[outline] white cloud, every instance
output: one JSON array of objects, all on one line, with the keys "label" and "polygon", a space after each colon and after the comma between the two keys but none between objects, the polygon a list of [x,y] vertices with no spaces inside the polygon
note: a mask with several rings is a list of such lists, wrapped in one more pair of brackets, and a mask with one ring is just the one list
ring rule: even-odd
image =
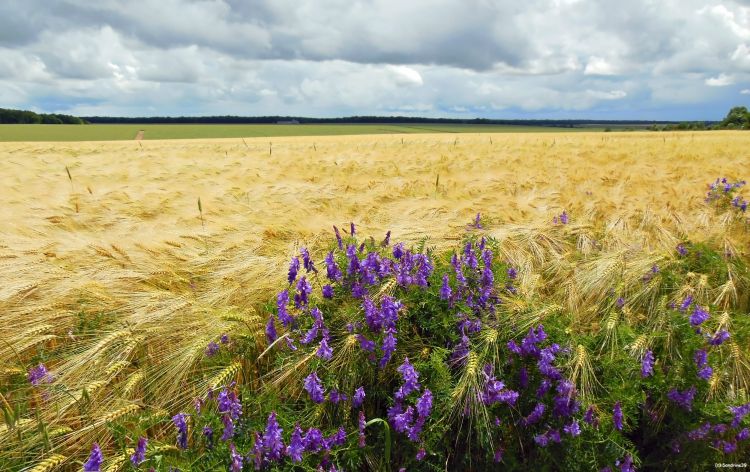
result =
[{"label": "white cloud", "polygon": [[734,83],[734,79],[732,76],[722,73],[717,76],[708,78],[705,80],[705,84],[712,87],[723,87],[731,85]]},{"label": "white cloud", "polygon": [[421,74],[416,70],[407,66],[396,66],[392,65],[387,67],[392,73],[397,84],[402,85],[413,85],[420,86],[424,84]]},{"label": "white cloud", "polygon": [[750,89],[745,89],[741,90],[740,94],[745,95],[750,95]]},{"label": "white cloud", "polygon": [[584,70],[584,75],[615,75],[615,69],[612,64],[611,64],[604,59],[600,57],[594,56],[590,57]]}]

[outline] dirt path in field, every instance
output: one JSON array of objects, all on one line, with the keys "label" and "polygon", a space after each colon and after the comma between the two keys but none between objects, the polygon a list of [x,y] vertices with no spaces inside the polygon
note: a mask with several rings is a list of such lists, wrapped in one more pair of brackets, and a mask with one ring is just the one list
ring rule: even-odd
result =
[{"label": "dirt path in field", "polygon": [[136,135],[134,139],[137,140],[143,140],[144,136],[144,130],[139,130]]}]

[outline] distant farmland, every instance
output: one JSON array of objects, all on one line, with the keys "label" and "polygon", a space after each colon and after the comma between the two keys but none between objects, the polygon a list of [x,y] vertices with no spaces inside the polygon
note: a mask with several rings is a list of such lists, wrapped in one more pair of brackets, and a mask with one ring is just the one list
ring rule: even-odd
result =
[{"label": "distant farmland", "polygon": [[[0,125],[0,141],[8,142],[17,141],[107,141],[132,140],[143,130],[143,140],[176,139],[194,139],[258,137],[307,136],[386,134],[448,133],[517,133],[540,132],[571,132],[572,128],[504,125],[474,125],[417,123],[419,124],[221,124],[103,124],[81,125],[51,125],[27,124]],[[594,131],[605,128],[589,127],[585,131]]]}]

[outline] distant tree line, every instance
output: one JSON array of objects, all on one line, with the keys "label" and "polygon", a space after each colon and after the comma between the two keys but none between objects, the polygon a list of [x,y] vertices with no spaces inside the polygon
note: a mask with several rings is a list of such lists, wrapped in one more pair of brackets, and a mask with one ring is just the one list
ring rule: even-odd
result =
[{"label": "distant tree line", "polygon": [[746,107],[742,106],[737,106],[730,109],[727,115],[722,121],[718,122],[698,121],[663,124],[659,125],[652,125],[648,130],[659,131],[699,130],[731,129],[744,130],[750,129],[750,113]]},{"label": "distant tree line", "polygon": [[75,116],[60,114],[40,114],[30,111],[7,109],[0,108],[0,123],[5,124],[86,124],[85,120]]},{"label": "distant tree line", "polygon": [[560,120],[538,119],[488,119],[484,118],[464,119],[393,116],[356,116],[333,118],[315,118],[291,116],[260,116],[254,117],[232,116],[180,117],[111,117],[91,116],[82,118],[91,123],[168,124],[271,124],[296,122],[300,124],[428,124],[481,125],[502,125],[556,127],[571,128],[602,125],[628,125],[645,126],[666,123],[662,121],[638,120]]}]

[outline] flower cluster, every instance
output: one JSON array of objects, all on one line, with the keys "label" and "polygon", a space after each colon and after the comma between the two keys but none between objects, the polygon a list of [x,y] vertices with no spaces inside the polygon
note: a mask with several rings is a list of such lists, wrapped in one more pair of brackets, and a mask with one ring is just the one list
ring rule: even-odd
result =
[{"label": "flower cluster", "polygon": [[718,207],[725,207],[730,206],[744,213],[747,209],[748,202],[735,192],[746,185],[746,180],[731,182],[726,178],[717,178],[714,182],[710,184],[705,201]]},{"label": "flower cluster", "polygon": [[425,423],[431,412],[433,405],[433,399],[432,392],[425,388],[420,396],[416,399],[415,404],[404,407],[408,396],[413,393],[417,394],[421,391],[421,386],[418,380],[419,374],[406,357],[403,363],[397,370],[401,374],[403,382],[394,395],[394,405],[389,408],[388,413],[389,422],[395,431],[406,434],[409,440],[416,443],[420,442],[420,436]]}]

